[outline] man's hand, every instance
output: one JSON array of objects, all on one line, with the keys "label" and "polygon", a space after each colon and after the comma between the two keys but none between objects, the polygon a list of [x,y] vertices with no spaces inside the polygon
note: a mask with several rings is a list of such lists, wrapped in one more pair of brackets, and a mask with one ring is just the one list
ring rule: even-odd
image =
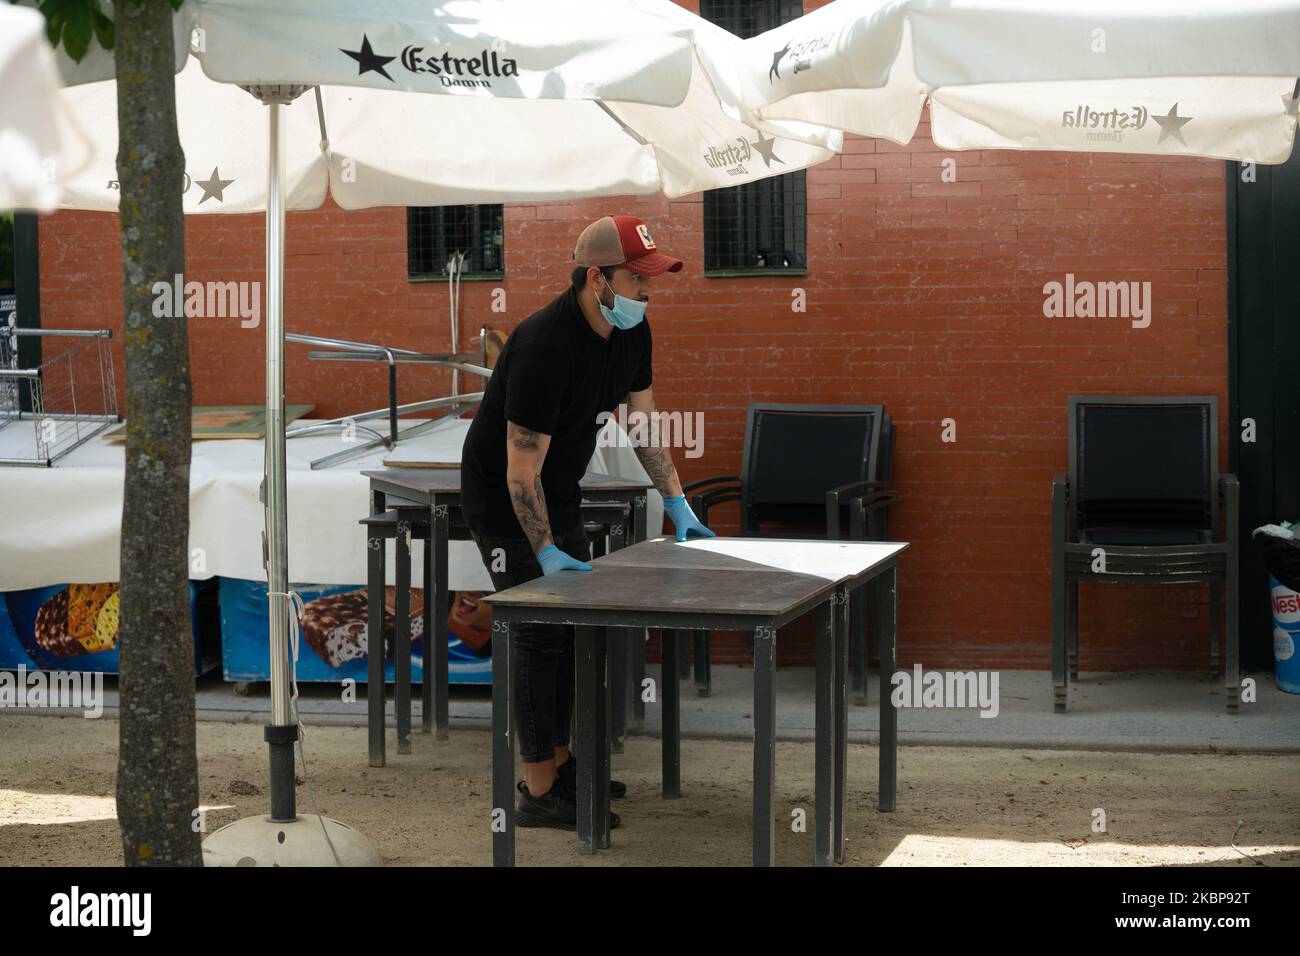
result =
[{"label": "man's hand", "polygon": [[665,498],[663,503],[665,512],[672,520],[676,529],[676,540],[683,543],[691,534],[699,538],[716,537],[715,533],[702,524],[695,515],[686,500],[685,495],[673,498]]},{"label": "man's hand", "polygon": [[543,549],[537,556],[538,561],[545,577],[563,570],[591,571],[591,566],[572,557],[552,544]]}]

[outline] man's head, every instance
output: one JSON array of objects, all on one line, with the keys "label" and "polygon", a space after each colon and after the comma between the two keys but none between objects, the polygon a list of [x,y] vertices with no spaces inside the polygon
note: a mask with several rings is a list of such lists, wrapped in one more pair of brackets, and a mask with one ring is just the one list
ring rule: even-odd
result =
[{"label": "man's head", "polygon": [[681,271],[682,261],[658,252],[644,221],[632,216],[617,215],[604,217],[588,225],[579,236],[574,253],[575,267],[571,275],[572,286],[579,292],[588,289],[604,304],[612,308],[614,294],[642,301],[648,301],[649,278],[670,271]]}]

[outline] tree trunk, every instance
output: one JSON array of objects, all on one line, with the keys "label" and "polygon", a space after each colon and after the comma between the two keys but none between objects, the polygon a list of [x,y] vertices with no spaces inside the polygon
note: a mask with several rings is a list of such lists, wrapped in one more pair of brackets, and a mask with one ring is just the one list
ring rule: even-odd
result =
[{"label": "tree trunk", "polygon": [[195,735],[194,654],[188,583],[189,489],[191,442],[191,392],[186,316],[155,317],[153,284],[166,281],[169,290],[184,267],[183,156],[177,134],[174,76],[173,9],[161,0],[114,0],[116,83],[119,133],[118,166],[124,293],[127,440],[121,541],[120,714],[117,808],[125,865],[202,865],[201,837],[195,822],[199,799]]}]

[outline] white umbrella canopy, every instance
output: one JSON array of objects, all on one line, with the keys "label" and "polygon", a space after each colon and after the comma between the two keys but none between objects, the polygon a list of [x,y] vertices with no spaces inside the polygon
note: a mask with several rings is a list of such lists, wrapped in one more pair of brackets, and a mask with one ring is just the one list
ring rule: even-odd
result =
[{"label": "white umbrella canopy", "polygon": [[757,122],[802,121],[905,143],[911,139],[928,97],[932,139],[945,150],[1007,148],[1202,156],[1280,164],[1289,157],[1297,130],[1297,79],[1300,75],[1300,0],[1097,0],[1081,6],[1044,0],[839,0],[743,43],[744,102]]},{"label": "white umbrella canopy", "polygon": [[44,18],[37,11],[0,4],[0,209],[20,208],[49,211],[59,198],[59,180],[85,166],[92,154],[91,144],[56,96],[60,85],[54,55],[46,38]]},{"label": "white umbrella canopy", "polygon": [[[238,86],[280,84],[320,88],[285,105],[286,202],[289,209],[316,208],[329,193],[343,208],[562,200],[602,195],[686,194],[800,169],[829,159],[842,145],[842,133],[801,123],[775,123],[765,135],[744,122],[735,58],[741,41],[667,0],[552,0],[545,4],[499,0],[405,0],[372,10],[352,0],[279,0],[275,4],[202,0],[186,4],[177,15],[179,137],[186,154],[185,212],[245,212],[266,209],[267,129],[261,105]],[[97,162],[67,183],[64,207],[116,210],[116,104],[110,61],[100,52],[78,65],[61,54],[61,65],[71,86],[62,96],[76,115],[93,117],[100,150]]]}]

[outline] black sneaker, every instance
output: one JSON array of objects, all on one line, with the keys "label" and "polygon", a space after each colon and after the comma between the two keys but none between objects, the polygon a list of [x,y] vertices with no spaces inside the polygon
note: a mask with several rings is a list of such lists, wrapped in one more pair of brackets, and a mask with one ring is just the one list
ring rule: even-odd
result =
[{"label": "black sneaker", "polygon": [[[524,781],[517,782],[518,799],[514,821],[516,826],[523,828],[548,827],[571,831],[576,831],[576,795],[561,779],[557,779],[548,792],[540,797],[534,796],[529,792]],[[610,816],[610,829],[618,828],[620,821],[619,816],[611,811]]]},{"label": "black sneaker", "polygon": [[[571,754],[568,760],[557,768],[558,776],[562,779],[572,792],[576,793],[576,758]],[[610,796],[614,799],[623,799],[626,794],[626,784],[621,781],[610,779]]]}]

